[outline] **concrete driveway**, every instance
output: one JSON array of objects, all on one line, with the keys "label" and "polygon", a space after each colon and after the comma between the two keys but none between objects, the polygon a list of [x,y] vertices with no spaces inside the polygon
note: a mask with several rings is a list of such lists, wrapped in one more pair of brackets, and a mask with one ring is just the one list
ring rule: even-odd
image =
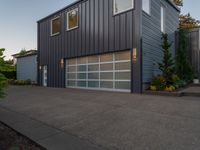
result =
[{"label": "concrete driveway", "polygon": [[0,101],[0,107],[2,107],[13,111],[18,112],[47,124],[55,128],[71,134],[109,150],[200,150],[200,98],[184,97],[166,97],[142,95],[137,95],[125,93],[104,92],[96,91],[69,89],[46,88],[30,86],[24,87],[12,86],[7,89],[8,96],[5,99]]}]

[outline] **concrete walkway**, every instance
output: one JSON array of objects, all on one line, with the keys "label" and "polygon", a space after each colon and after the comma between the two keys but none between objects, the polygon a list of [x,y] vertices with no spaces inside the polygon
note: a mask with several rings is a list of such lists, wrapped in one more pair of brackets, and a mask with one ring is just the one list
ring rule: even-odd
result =
[{"label": "concrete walkway", "polygon": [[84,90],[66,89],[47,88],[37,87],[22,87],[12,86],[7,89],[8,96],[0,102],[0,120],[22,133],[43,146],[50,150],[97,150],[95,149],[108,150],[199,150],[200,144],[200,102],[199,97],[167,97],[159,96],[137,95],[124,93],[101,92]]}]

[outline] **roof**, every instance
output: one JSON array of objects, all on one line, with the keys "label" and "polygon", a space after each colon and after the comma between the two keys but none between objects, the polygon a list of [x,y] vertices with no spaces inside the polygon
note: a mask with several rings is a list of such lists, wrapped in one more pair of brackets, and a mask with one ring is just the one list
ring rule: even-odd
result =
[{"label": "roof", "polygon": [[30,51],[26,51],[26,53],[22,55],[19,53],[12,55],[14,58],[29,57],[27,56],[37,55],[37,50],[28,50]]},{"label": "roof", "polygon": [[[86,1],[84,0],[76,0],[76,1],[59,10],[41,19],[37,21],[39,23],[44,20],[53,16],[63,11],[72,6],[77,4],[82,1]],[[180,10],[175,4],[172,0],[165,0],[171,4],[171,6],[172,6],[178,11],[180,12]]]}]

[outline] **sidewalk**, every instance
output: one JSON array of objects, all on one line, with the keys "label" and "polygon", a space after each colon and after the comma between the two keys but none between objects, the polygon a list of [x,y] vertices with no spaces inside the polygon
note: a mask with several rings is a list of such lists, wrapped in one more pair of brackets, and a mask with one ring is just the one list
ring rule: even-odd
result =
[{"label": "sidewalk", "polygon": [[184,96],[191,96],[200,97],[200,86],[193,86],[195,85],[191,86],[181,91],[182,92]]},{"label": "sidewalk", "polygon": [[49,126],[41,122],[31,118],[27,117],[16,112],[11,111],[2,107],[0,107],[0,121],[4,123],[10,127],[28,138],[48,150],[103,150],[103,149],[89,142],[72,135],[57,129]]}]

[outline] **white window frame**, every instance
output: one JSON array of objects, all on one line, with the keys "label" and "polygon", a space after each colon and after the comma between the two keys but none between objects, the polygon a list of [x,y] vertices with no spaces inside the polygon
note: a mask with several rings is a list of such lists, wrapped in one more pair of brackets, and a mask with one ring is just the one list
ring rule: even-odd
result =
[{"label": "white window frame", "polygon": [[53,27],[52,26],[53,21],[57,19],[60,19],[60,16],[58,16],[56,17],[50,20],[52,21],[50,21],[51,27],[51,36],[54,36],[60,34],[60,32],[54,33],[53,35],[52,31]]},{"label": "white window frame", "polygon": [[147,0],[149,1],[149,12],[146,11],[143,6],[145,6],[143,4],[144,0],[142,0],[142,8],[143,12],[144,12],[149,15],[151,15],[151,0]]},{"label": "white window frame", "polygon": [[[67,21],[67,26],[66,31],[69,31],[75,29],[79,27],[79,11],[78,7],[76,8],[75,8],[71,10],[66,13],[67,17],[66,15]],[[77,21],[77,26],[74,27],[69,29],[69,18],[68,14],[72,12],[73,11],[77,11],[78,13],[78,14],[77,18],[78,16]]]},{"label": "white window frame", "polygon": [[161,32],[166,33],[166,11],[165,13],[166,9],[163,5],[161,5],[160,12],[161,16],[160,20],[161,24],[160,22],[161,28]]},{"label": "white window frame", "polygon": [[130,0],[132,1],[132,5],[130,6],[131,7],[124,10],[117,12],[115,12],[116,0],[113,0],[113,14],[115,15],[128,11],[132,9],[134,9],[134,1],[136,0]]}]

